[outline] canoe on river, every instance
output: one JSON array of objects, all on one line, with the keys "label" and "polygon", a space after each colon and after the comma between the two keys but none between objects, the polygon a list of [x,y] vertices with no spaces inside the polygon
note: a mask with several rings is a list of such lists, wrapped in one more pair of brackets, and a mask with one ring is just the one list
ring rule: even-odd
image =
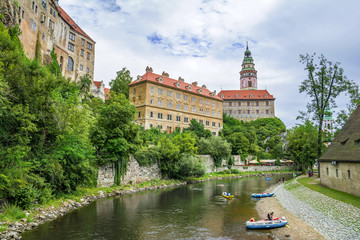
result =
[{"label": "canoe on river", "polygon": [[255,198],[270,197],[271,197],[275,194],[273,193],[268,193],[262,192],[264,193],[253,193],[251,196]]},{"label": "canoe on river", "polygon": [[246,227],[250,229],[269,229],[283,227],[287,224],[287,221],[285,217],[280,217],[282,218],[277,217],[272,220],[266,220],[268,219],[256,221],[253,218],[246,222]]},{"label": "canoe on river", "polygon": [[222,195],[224,198],[230,199],[234,198],[234,195],[229,194],[231,193],[223,192]]}]

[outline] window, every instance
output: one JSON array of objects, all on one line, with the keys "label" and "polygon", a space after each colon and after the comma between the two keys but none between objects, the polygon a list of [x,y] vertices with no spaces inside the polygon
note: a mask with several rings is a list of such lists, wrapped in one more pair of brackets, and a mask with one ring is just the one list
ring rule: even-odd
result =
[{"label": "window", "polygon": [[345,140],[341,142],[341,146],[344,146],[346,143],[348,139],[349,138],[345,139]]},{"label": "window", "polygon": [[171,102],[167,102],[167,106],[168,108],[172,108],[172,103]]},{"label": "window", "polygon": [[50,6],[50,15],[52,15],[53,11],[53,10]]},{"label": "window", "polygon": [[184,95],[184,100],[188,100],[188,95]]},{"label": "window", "polygon": [[172,97],[172,91],[167,90],[169,91],[167,91],[167,96]]},{"label": "window", "polygon": [[218,125],[219,128],[221,126],[219,122]]},{"label": "window", "polygon": [[36,31],[36,24],[31,18],[31,29],[34,31]]},{"label": "window", "polygon": [[75,41],[75,34],[71,32],[69,32],[69,39],[73,41]]},{"label": "window", "polygon": [[47,4],[46,0],[42,0],[42,5],[46,10],[47,8]]},{"label": "window", "polygon": [[229,114],[231,115],[232,114],[232,110],[229,110]]},{"label": "window", "polygon": [[192,107],[192,112],[196,112],[196,107]]},{"label": "window", "polygon": [[250,102],[247,102],[247,106],[250,106]]},{"label": "window", "polygon": [[351,179],[351,175],[350,170],[346,171],[348,172],[348,179]]},{"label": "window", "polygon": [[46,40],[45,37],[45,33],[43,31],[42,36],[42,40],[45,41]]},{"label": "window", "polygon": [[232,106],[232,102],[229,102],[229,106],[231,107]]},{"label": "window", "polygon": [[87,59],[90,59],[90,53],[87,52]]},{"label": "window", "polygon": [[168,114],[167,116],[167,120],[172,120],[172,115]]},{"label": "window", "polygon": [[187,111],[188,111],[188,106],[186,105],[184,105],[184,110]]},{"label": "window", "polygon": [[269,114],[269,110],[266,110],[266,114]]},{"label": "window", "polygon": [[150,101],[150,104],[153,104],[153,99],[151,97]]},{"label": "window", "polygon": [[161,129],[162,129],[162,125],[158,125],[158,128]]},{"label": "window", "polygon": [[87,48],[90,50],[92,50],[92,44],[88,42],[87,44]]},{"label": "window", "polygon": [[259,106],[259,102],[256,102],[256,106]]},{"label": "window", "polygon": [[269,102],[266,102],[266,106],[269,106]]},{"label": "window", "polygon": [[35,12],[37,15],[38,10],[38,6],[36,4],[35,8]]},{"label": "window", "polygon": [[162,113],[158,113],[158,118],[160,119],[164,118],[163,117]]},{"label": "window", "polygon": [[203,99],[199,98],[199,103],[202,104],[203,104]]},{"label": "window", "polygon": [[210,115],[210,111],[208,110],[206,110],[206,115]]},{"label": "window", "polygon": [[85,44],[85,40],[83,39],[81,39],[81,45],[84,46]]},{"label": "window", "polygon": [[181,117],[180,116],[176,116],[176,121],[181,121]]},{"label": "window", "polygon": [[203,108],[199,108],[199,113],[203,114]]},{"label": "window", "polygon": [[67,33],[67,27],[65,25],[64,30],[64,39],[66,39]]},{"label": "window", "polygon": [[83,70],[83,66],[84,65],[80,64],[80,70]]},{"label": "window", "polygon": [[216,123],[214,122],[212,122],[212,126],[215,127],[216,125]]},{"label": "window", "polygon": [[136,94],[136,88],[133,89],[133,94]]},{"label": "window", "polygon": [[191,97],[192,102],[196,102],[196,97]]},{"label": "window", "polygon": [[247,110],[247,114],[250,114],[250,110]]},{"label": "window", "polygon": [[70,41],[68,44],[68,49],[73,52],[74,52],[74,43],[73,45]]},{"label": "window", "polygon": [[209,100],[206,100],[205,104],[208,105],[209,105]]},{"label": "window", "polygon": [[54,23],[50,18],[49,20],[49,28],[50,30],[54,30]]},{"label": "window", "polygon": [[259,114],[259,110],[256,110],[256,114]]},{"label": "window", "polygon": [[336,177],[338,177],[338,169],[336,169]]},{"label": "window", "polygon": [[212,113],[213,118],[214,117],[216,116],[216,112],[214,110]]},{"label": "window", "polygon": [[184,122],[188,122],[188,117],[184,117]]},{"label": "window", "polygon": [[159,106],[163,106],[163,101],[162,100],[158,100],[158,104]]},{"label": "window", "polygon": [[203,120],[199,120],[199,123],[203,125]]},{"label": "window", "polygon": [[216,105],[216,103],[214,102],[212,102],[212,107],[215,107]]},{"label": "window", "polygon": [[84,55],[84,51],[85,50],[81,49],[81,54],[82,58]]},{"label": "window", "polygon": [[86,71],[88,73],[90,73],[90,69],[88,67]]},{"label": "window", "polygon": [[326,170],[327,175],[329,175],[329,169],[327,167]]},{"label": "window", "polygon": [[163,95],[163,89],[162,88],[158,88],[158,94]]},{"label": "window", "polygon": [[154,127],[153,126],[153,124],[150,124],[150,128]]},{"label": "window", "polygon": [[181,104],[176,104],[176,109],[182,110],[181,109]]},{"label": "window", "polygon": [[241,114],[241,110],[238,110],[238,114]]},{"label": "window", "polygon": [[208,121],[206,121],[206,126],[209,126],[210,122]]},{"label": "window", "polygon": [[22,10],[22,17],[24,20],[24,14],[25,14],[24,10]]},{"label": "window", "polygon": [[176,98],[180,99],[181,97],[181,93],[176,93]]},{"label": "window", "polygon": [[141,116],[141,112],[139,110],[138,114],[138,118],[142,117]]},{"label": "window", "polygon": [[69,71],[73,71],[74,66],[74,62],[72,58],[70,56],[68,59],[68,69]]},{"label": "window", "polygon": [[35,8],[35,2],[33,0],[32,5],[32,10],[36,9]]},{"label": "window", "polygon": [[358,139],[354,141],[354,145],[357,146],[360,144],[360,139]]}]

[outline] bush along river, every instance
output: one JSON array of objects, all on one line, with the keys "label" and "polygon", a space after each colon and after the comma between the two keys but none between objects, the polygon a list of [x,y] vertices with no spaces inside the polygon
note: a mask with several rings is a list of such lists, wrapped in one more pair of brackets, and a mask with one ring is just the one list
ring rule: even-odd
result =
[{"label": "bush along river", "polygon": [[[100,199],[55,220],[41,225],[36,229],[25,232],[21,235],[24,240],[50,239],[54,240],[73,239],[97,239],[101,240],[124,239],[275,239],[270,230],[247,230],[244,223],[252,217],[259,218],[255,207],[257,200],[251,197],[252,193],[262,192],[269,187],[277,183],[282,176],[287,180],[293,176],[285,173],[284,175],[272,175],[270,181],[266,181],[264,176],[259,176],[231,179],[218,180],[193,184],[162,190],[154,190],[104,199]],[[220,196],[224,191],[231,193],[236,197],[230,201]]]}]

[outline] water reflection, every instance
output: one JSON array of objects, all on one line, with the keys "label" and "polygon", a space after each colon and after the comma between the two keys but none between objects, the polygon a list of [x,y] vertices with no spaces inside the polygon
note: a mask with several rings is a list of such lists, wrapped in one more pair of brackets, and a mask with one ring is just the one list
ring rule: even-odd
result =
[{"label": "water reflection", "polygon": [[[173,189],[157,190],[112,198],[99,200],[87,206],[73,212],[52,222],[41,225],[38,229],[22,234],[23,239],[124,239],[274,239],[270,231],[250,231],[245,229],[245,222],[252,217],[258,217],[255,205],[257,200],[251,198],[251,193],[263,191],[271,185],[277,183],[277,178],[265,182],[265,177],[250,177],[241,179],[221,180],[189,185]],[[224,199],[220,194],[225,191],[231,193],[236,197],[231,200]],[[285,175],[287,180],[291,175]]]}]

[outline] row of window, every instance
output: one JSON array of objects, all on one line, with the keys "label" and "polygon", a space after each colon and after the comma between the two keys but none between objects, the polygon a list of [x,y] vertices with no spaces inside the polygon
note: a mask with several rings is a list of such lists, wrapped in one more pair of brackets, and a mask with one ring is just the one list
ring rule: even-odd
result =
[{"label": "row of window", "polygon": [[[348,179],[351,179],[351,174],[350,170],[347,170]],[[337,177],[339,177],[338,169],[335,169],[336,178]],[[329,174],[329,168],[326,168],[326,172],[328,176]]]},{"label": "row of window", "polygon": [[[163,119],[163,113],[158,113],[157,116],[158,119]],[[167,120],[171,120],[173,119],[173,115],[169,114],[167,114]],[[181,116],[176,116],[176,119],[174,119],[178,122],[181,122]],[[184,122],[187,123],[189,122],[189,118],[188,117],[184,117]],[[205,123],[206,126],[210,126],[210,121],[207,121],[206,119]],[[153,118],[154,116],[154,114],[151,110],[150,112],[150,118]],[[212,122],[212,126],[215,127],[216,127],[216,122]],[[141,116],[141,112],[138,112],[138,118],[142,117]],[[204,124],[203,121],[204,120],[199,120],[200,125],[201,124]],[[218,123],[218,127],[220,127],[220,123]]]},{"label": "row of window", "polygon": [[[76,33],[70,32],[69,33],[69,39],[75,42],[76,35],[74,34]],[[92,44],[89,42],[87,42],[87,49],[92,50]],[[81,40],[81,44],[84,48],[85,44],[85,39],[82,38]]]},{"label": "row of window", "polygon": [[[237,94],[235,94],[235,98],[239,98],[239,95]],[[252,94],[250,94],[250,98],[253,98],[255,96]],[[219,97],[224,98],[225,97],[224,94],[220,94],[222,95]],[[265,93],[264,98],[268,98],[268,95],[266,94]],[[251,83],[250,80],[248,85],[250,86],[248,87],[251,87]],[[246,99],[246,96],[242,96],[245,97]],[[260,97],[262,96],[257,96]]]},{"label": "row of window", "polygon": [[249,102],[226,102],[225,101],[224,106],[234,107],[239,106],[268,106],[272,105],[272,102],[267,101],[263,102],[253,102],[247,101]]},{"label": "row of window", "polygon": [[[69,42],[68,43],[68,49],[73,52],[74,52],[75,45],[73,43]],[[80,54],[83,58],[84,56],[85,51],[82,49],[81,48]],[[90,57],[90,53],[88,52],[87,52],[87,58],[89,61]]]},{"label": "row of window", "polygon": [[[164,107],[164,101],[162,100],[158,100],[158,106],[162,107],[163,105]],[[173,107],[173,103],[168,101],[167,104],[167,108],[171,108]],[[189,111],[189,106],[187,105],[183,105],[183,110],[185,111]],[[176,109],[181,110],[182,110],[181,105],[182,104],[177,103],[176,105]],[[191,112],[196,113],[197,111],[196,107],[191,107]],[[204,114],[204,110],[201,106],[199,109],[199,113],[202,114]],[[210,110],[206,109],[205,112],[206,115],[210,115]],[[212,116],[216,117],[216,112],[214,111],[212,111]],[[154,104],[154,103],[153,99],[150,99],[150,104]],[[218,113],[219,118],[221,115],[220,110]]]},{"label": "row of window", "polygon": [[[167,96],[169,97],[173,97],[174,95],[177,99],[181,99],[182,98],[182,94],[177,92],[173,95],[173,91],[169,90],[167,90]],[[158,93],[159,95],[163,95],[164,93],[164,89],[162,88],[158,88]],[[189,95],[183,94],[183,99],[187,101],[189,100]],[[191,102],[196,103],[197,99],[196,97],[192,96],[191,97]],[[199,104],[203,104],[204,102],[202,98],[198,98]],[[210,101],[209,100],[205,100],[205,105],[210,105]],[[151,87],[150,90],[151,93],[154,93],[155,89],[154,87]],[[211,103],[213,107],[216,107],[216,102],[213,102]],[[219,108],[221,107],[221,103],[218,103]],[[136,89],[135,88],[134,91],[134,95],[136,91]]]},{"label": "row of window", "polygon": [[[224,110],[224,113],[227,114],[231,115],[234,114],[255,114],[255,111],[253,110],[236,110],[238,111],[234,110],[235,111],[229,110]],[[260,110],[256,110],[256,114],[260,114]],[[265,110],[265,114],[269,114],[269,110]],[[261,110],[261,114],[264,114],[264,110]],[[273,113],[272,109],[270,112],[271,113]]]}]

